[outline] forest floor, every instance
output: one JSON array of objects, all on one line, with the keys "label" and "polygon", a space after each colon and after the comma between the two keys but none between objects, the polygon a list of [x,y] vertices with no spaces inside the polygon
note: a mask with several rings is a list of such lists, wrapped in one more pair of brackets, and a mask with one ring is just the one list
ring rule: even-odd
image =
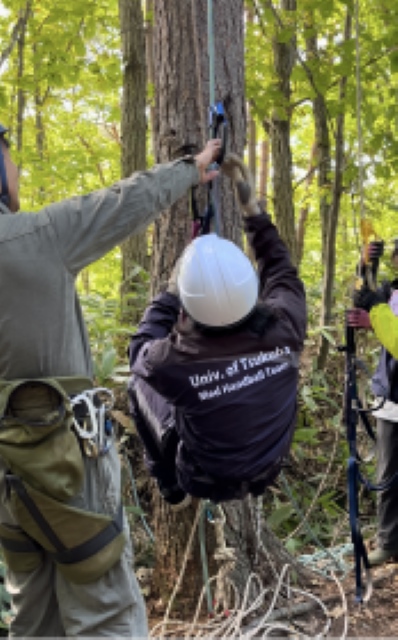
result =
[{"label": "forest floor", "polygon": [[[391,563],[372,571],[372,577],[374,584],[372,596],[366,604],[358,604],[354,597],[354,576],[351,572],[341,584],[345,592],[347,607],[347,615],[345,615],[342,601],[334,584],[330,583],[317,594],[327,607],[331,622],[329,631],[325,637],[330,639],[335,638],[359,639],[368,638],[398,638],[398,564]],[[275,635],[271,632],[268,637],[290,638],[305,637],[318,637],[320,620],[319,609],[315,609],[308,614],[292,617],[293,627],[302,633],[285,634],[280,631],[275,631]],[[157,614],[151,615],[152,606],[148,602],[150,629],[163,621]],[[191,620],[187,618],[186,622],[187,628]],[[164,634],[168,637],[172,635]],[[256,636],[251,639],[255,640]]]},{"label": "forest floor", "polygon": [[[348,606],[348,621],[347,638],[398,638],[398,564],[391,564],[372,570],[372,577],[374,584],[372,596],[366,604],[360,604],[355,601],[354,594],[355,581],[353,571],[348,575],[343,584]],[[340,637],[343,626],[343,613],[341,603],[336,599],[335,608],[328,606],[334,619],[329,637]]]}]

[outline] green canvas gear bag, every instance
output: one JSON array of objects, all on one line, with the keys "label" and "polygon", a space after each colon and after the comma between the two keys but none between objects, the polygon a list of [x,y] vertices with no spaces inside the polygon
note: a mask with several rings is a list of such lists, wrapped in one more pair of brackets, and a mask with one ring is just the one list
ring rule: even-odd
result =
[{"label": "green canvas gear bag", "polygon": [[12,510],[19,524],[32,540],[51,555],[61,573],[73,583],[82,584],[97,580],[107,572],[119,559],[126,543],[123,525],[123,509],[121,504],[114,518],[106,515],[85,511],[59,502],[30,487],[15,476],[7,475],[6,480],[10,490]]},{"label": "green canvas gear bag", "polygon": [[55,378],[43,380],[18,380],[10,382],[0,381],[0,454],[12,472],[40,491],[60,501],[65,501],[76,495],[82,487],[84,475],[84,467],[79,442],[72,428],[73,420],[73,412],[68,395]]},{"label": "green canvas gear bag", "polygon": [[68,394],[74,395],[92,386],[92,382],[84,377],[34,380],[0,381],[0,454],[9,469],[6,480],[11,509],[19,528],[4,523],[0,524],[0,540],[6,562],[13,571],[31,572],[43,561],[43,550],[51,554],[61,573],[73,583],[86,583],[96,580],[106,573],[119,559],[126,542],[123,530],[123,512],[121,504],[115,517],[82,510],[68,505],[67,501],[77,495],[82,488],[84,479],[84,463],[79,441],[73,429],[73,412]]}]

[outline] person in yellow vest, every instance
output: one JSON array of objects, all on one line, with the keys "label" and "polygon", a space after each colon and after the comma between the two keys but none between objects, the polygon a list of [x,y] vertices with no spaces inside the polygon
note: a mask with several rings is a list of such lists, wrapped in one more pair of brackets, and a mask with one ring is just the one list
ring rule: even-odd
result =
[{"label": "person in yellow vest", "polygon": [[133,556],[128,526],[121,504],[120,467],[105,404],[100,403],[101,394],[93,388],[93,368],[87,333],[75,288],[75,280],[82,269],[105,254],[131,234],[141,231],[192,186],[212,179],[218,172],[206,170],[219,153],[220,140],[210,141],[202,152],[131,176],[106,189],[46,206],[36,214],[19,213],[18,172],[8,149],[6,128],[0,125],[0,299],[0,540],[7,571],[6,584],[12,599],[11,636],[27,637],[98,636],[145,638],[148,634],[145,606],[133,571]]}]

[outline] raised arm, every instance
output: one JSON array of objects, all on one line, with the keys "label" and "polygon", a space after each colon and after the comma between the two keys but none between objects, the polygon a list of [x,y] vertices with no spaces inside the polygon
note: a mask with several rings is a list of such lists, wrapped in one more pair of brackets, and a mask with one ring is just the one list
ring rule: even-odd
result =
[{"label": "raised arm", "polygon": [[232,179],[242,211],[245,230],[254,253],[258,267],[260,283],[259,299],[264,302],[278,314],[283,315],[289,322],[299,342],[304,340],[306,328],[306,307],[304,286],[298,276],[297,271],[290,259],[289,253],[276,228],[267,214],[262,211],[255,197],[255,191],[250,171],[238,156],[231,154],[224,162],[221,169]]},{"label": "raised arm", "polygon": [[74,274],[101,257],[131,234],[140,232],[148,226],[159,213],[170,206],[186,193],[190,187],[199,183],[204,183],[216,175],[216,171],[207,172],[206,167],[217,157],[220,147],[220,140],[210,140],[203,151],[194,157],[188,156],[173,162],[157,166],[150,170],[136,173],[108,188],[97,191],[84,196],[72,198],[44,208],[42,214],[49,217],[53,225],[60,252],[67,268]]}]

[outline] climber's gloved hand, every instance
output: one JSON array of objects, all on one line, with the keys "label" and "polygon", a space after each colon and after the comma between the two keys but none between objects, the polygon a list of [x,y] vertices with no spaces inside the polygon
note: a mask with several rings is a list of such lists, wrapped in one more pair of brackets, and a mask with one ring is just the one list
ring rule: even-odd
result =
[{"label": "climber's gloved hand", "polygon": [[369,288],[365,286],[355,292],[353,297],[353,301],[356,308],[363,309],[369,313],[372,308],[377,305],[385,303],[384,295],[379,291],[374,291]]},{"label": "climber's gloved hand", "polygon": [[237,198],[243,211],[243,214],[248,217],[261,214],[261,209],[256,199],[254,181],[250,171],[238,155],[230,153],[224,160],[221,166],[221,171],[232,180]]},{"label": "climber's gloved hand", "polygon": [[369,313],[363,309],[359,308],[354,308],[347,311],[347,321],[349,326],[360,329],[360,328],[368,330],[372,328],[370,320]]},{"label": "climber's gloved hand", "polygon": [[176,296],[180,295],[179,294],[178,288],[178,284],[177,282],[181,264],[181,258],[182,257],[178,258],[176,262],[169,278],[167,286],[167,292],[168,292]]}]

